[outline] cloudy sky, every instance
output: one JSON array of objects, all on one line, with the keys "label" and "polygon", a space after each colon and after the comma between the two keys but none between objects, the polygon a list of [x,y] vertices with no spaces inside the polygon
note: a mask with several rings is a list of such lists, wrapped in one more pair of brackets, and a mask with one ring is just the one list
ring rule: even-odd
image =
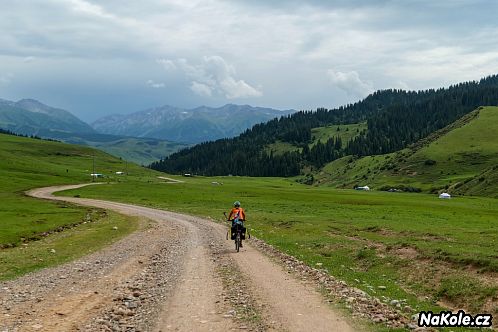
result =
[{"label": "cloudy sky", "polygon": [[216,1],[150,0],[141,1],[121,0],[1,0],[0,5],[0,98],[12,100],[35,98],[47,104],[67,109],[88,122],[109,113],[127,113],[165,104],[189,108],[201,105],[218,106],[228,103],[239,103],[278,108],[311,109],[318,107],[334,107],[363,98],[374,90],[388,88],[421,89],[444,86],[498,73],[498,2],[473,0],[368,1],[364,0],[299,1],[227,0]]}]

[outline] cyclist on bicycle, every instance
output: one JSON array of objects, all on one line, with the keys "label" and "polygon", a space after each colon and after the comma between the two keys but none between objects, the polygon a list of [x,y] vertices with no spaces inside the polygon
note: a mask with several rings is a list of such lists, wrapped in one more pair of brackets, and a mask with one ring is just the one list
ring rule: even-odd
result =
[{"label": "cyclist on bicycle", "polygon": [[231,239],[235,239],[235,224],[240,223],[242,227],[242,239],[246,239],[245,238],[246,229],[244,225],[245,217],[245,213],[244,209],[239,205],[241,205],[239,201],[235,201],[233,204],[234,207],[231,210],[228,217],[228,221],[231,221]]}]

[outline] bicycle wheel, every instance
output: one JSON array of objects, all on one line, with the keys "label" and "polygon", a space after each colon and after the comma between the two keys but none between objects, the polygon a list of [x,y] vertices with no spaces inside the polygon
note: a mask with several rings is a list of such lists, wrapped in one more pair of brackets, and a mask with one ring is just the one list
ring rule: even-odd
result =
[{"label": "bicycle wheel", "polygon": [[241,236],[240,231],[238,231],[236,236],[235,243],[235,248],[238,253],[240,249]]}]

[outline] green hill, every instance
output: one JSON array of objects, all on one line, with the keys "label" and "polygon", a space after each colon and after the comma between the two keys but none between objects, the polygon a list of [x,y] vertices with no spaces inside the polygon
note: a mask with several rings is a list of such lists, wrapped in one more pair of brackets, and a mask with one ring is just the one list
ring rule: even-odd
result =
[{"label": "green hill", "polygon": [[498,162],[498,107],[481,107],[452,124],[401,151],[385,155],[371,156],[356,159],[350,156],[337,160],[325,166],[317,177],[319,183],[326,183],[341,187],[350,187],[356,185],[368,185],[377,189],[401,188],[418,189],[429,192],[446,191],[453,193],[494,196],[498,196],[498,184],[494,171]]},{"label": "green hill", "polygon": [[312,137],[312,142],[310,147],[315,145],[319,142],[326,143],[329,139],[334,138],[340,138],[343,143],[343,147],[346,147],[348,142],[349,142],[354,138],[358,136],[363,132],[367,130],[368,127],[366,122],[357,123],[342,125],[341,124],[322,127],[313,128],[311,131]]},{"label": "green hill", "polygon": [[[136,229],[137,223],[130,223],[131,219],[98,209],[79,207],[69,204],[44,201],[24,196],[24,192],[32,188],[53,185],[90,182],[95,159],[95,171],[106,176],[100,181],[123,181],[154,173],[131,163],[126,165],[124,161],[97,150],[86,147],[4,134],[0,134],[0,199],[1,203],[0,216],[0,280],[8,278],[47,266],[64,262],[92,251]],[[116,176],[115,171],[124,171],[127,169],[130,175]],[[118,231],[111,230],[113,226],[118,226]],[[62,235],[56,235],[63,229]]]},{"label": "green hill", "polygon": [[494,165],[486,169],[480,174],[475,176],[471,179],[457,185],[453,187],[450,191],[456,194],[474,195],[494,197],[497,198],[498,196],[498,165]]},{"label": "green hill", "polygon": [[[340,124],[336,125],[312,128],[311,131],[311,141],[307,144],[309,149],[311,149],[319,143],[326,144],[329,139],[340,139],[342,143],[341,144],[344,149],[351,140],[367,130],[367,125],[365,121],[360,123],[348,124]],[[282,155],[288,152],[297,152],[302,153],[303,147],[292,143],[279,140],[266,146],[264,150],[268,153],[272,153],[276,155]]]}]

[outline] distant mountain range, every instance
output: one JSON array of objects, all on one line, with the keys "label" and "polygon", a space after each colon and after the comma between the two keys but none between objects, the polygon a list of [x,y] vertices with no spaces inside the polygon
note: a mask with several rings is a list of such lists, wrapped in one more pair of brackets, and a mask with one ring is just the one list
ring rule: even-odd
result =
[{"label": "distant mountain range", "polygon": [[281,111],[273,109],[229,104],[219,108],[201,107],[190,110],[168,106],[164,106],[126,115],[117,115],[107,116],[94,122],[91,126],[65,110],[48,106],[34,99],[23,99],[17,102],[0,99],[0,128],[16,133],[60,140],[68,143],[92,146],[122,158],[141,164],[149,164],[193,143],[238,135],[255,124],[283,115],[290,114],[293,110]]},{"label": "distant mountain range", "polygon": [[26,135],[49,136],[54,132],[70,133],[83,133],[87,134],[96,132],[92,127],[67,111],[45,105],[33,99],[23,99],[16,102],[0,99],[0,127],[17,133]]},{"label": "distant mountain range", "polygon": [[0,99],[0,128],[19,134],[28,135],[33,135],[44,138],[50,138],[73,144],[92,146],[119,157],[136,163],[145,165],[162,158],[186,146],[185,144],[150,138],[135,138],[124,135],[112,135],[100,134],[89,125],[67,111],[51,107],[32,99],[24,99],[16,102]]},{"label": "distant mountain range", "polygon": [[129,135],[137,137],[148,137],[178,142],[197,143],[235,136],[258,123],[265,122],[274,118],[293,113],[294,109],[282,111],[270,108],[254,107],[247,105],[240,105],[228,104],[218,108],[213,108],[204,106],[192,109],[186,109],[169,106],[164,106],[150,109],[126,115],[113,115],[104,117],[92,123],[92,127],[100,133],[119,135]]}]

